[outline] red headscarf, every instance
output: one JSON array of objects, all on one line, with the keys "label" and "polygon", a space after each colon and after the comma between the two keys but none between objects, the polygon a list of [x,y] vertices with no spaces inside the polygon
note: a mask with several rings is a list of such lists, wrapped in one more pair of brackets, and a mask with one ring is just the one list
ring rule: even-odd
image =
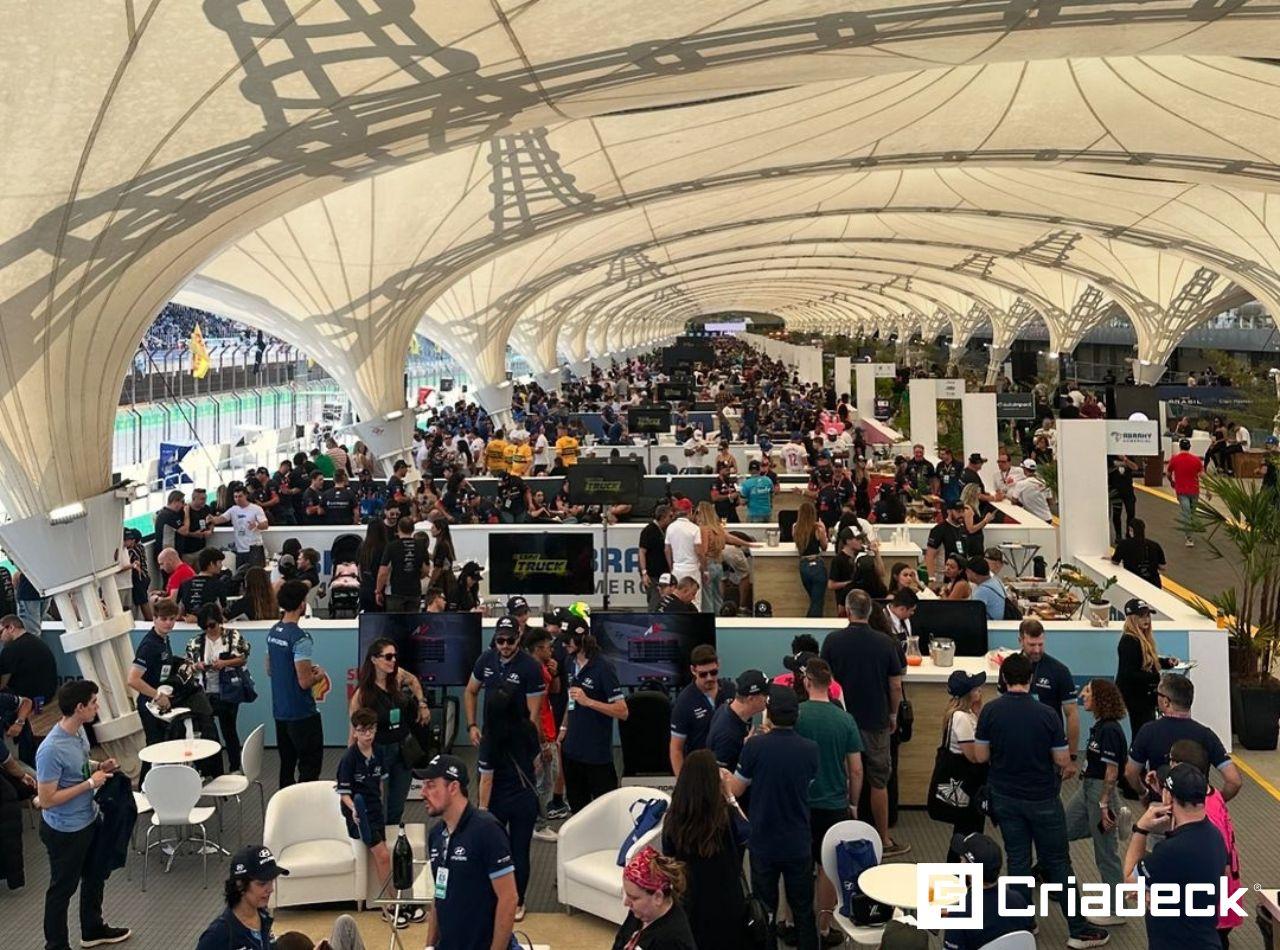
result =
[{"label": "red headscarf", "polygon": [[654,860],[658,856],[658,852],[650,846],[646,846],[632,857],[627,863],[624,870],[624,879],[649,893],[670,892],[670,881],[657,866]]}]

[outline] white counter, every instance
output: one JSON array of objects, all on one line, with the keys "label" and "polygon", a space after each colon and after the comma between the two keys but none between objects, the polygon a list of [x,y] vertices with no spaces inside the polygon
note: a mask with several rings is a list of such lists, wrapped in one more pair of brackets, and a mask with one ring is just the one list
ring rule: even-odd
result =
[{"label": "white counter", "polygon": [[951,667],[938,667],[929,656],[924,656],[919,666],[908,666],[904,680],[908,685],[914,683],[945,683],[956,670],[961,670],[967,674],[972,675],[982,672],[988,673],[988,683],[995,683],[996,667],[989,662],[986,657],[956,656]]}]

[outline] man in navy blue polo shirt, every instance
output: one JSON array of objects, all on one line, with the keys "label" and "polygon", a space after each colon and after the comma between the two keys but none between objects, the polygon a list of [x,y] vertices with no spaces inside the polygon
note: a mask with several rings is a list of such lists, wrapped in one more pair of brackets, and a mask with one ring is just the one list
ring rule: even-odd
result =
[{"label": "man in navy blue polo shirt", "polygon": [[714,647],[701,643],[690,652],[691,681],[681,690],[672,709],[669,751],[673,774],[679,776],[685,756],[706,747],[712,717],[717,709],[735,694],[732,680],[719,678],[719,663]]},{"label": "man in navy blue polo shirt", "polygon": [[499,682],[506,682],[525,697],[529,710],[530,719],[536,724],[545,688],[541,665],[530,655],[521,648],[521,635],[517,619],[508,615],[498,619],[492,646],[477,659],[463,697],[469,737],[473,745],[479,747],[480,731],[477,720],[478,696],[481,688]]},{"label": "man in navy blue polo shirt", "polygon": [[511,938],[517,901],[514,866],[506,833],[492,815],[471,806],[467,798],[469,777],[466,764],[454,756],[442,754],[433,757],[425,769],[415,770],[414,775],[423,781],[422,796],[431,817],[443,819],[434,825],[428,837],[428,851],[434,876],[434,901],[431,907],[426,945],[437,950],[490,950],[494,947],[506,947]]},{"label": "man in navy blue polo shirt", "polygon": [[[1237,794],[1242,786],[1240,773],[1214,731],[1193,719],[1190,714],[1194,698],[1194,684],[1186,675],[1170,672],[1162,675],[1157,690],[1157,706],[1160,717],[1142,726],[1132,741],[1124,776],[1132,788],[1142,793],[1149,775],[1168,762],[1170,747],[1178,740],[1189,739],[1199,743],[1208,753],[1209,761],[1223,776],[1222,797],[1226,802]],[[1148,797],[1154,790],[1147,788]]]},{"label": "man in navy blue polo shirt", "polygon": [[[1019,643],[1022,654],[1032,663],[1032,677],[1030,687],[1031,696],[1052,710],[1061,710],[1069,752],[1069,764],[1062,778],[1071,778],[1076,774],[1080,735],[1080,725],[1077,701],[1078,691],[1069,668],[1045,652],[1045,632],[1042,623],[1032,617],[1021,621],[1019,628]],[[999,690],[1004,693],[1006,686],[1002,670],[998,684]]]},{"label": "man in navy blue polo shirt", "polygon": [[559,733],[568,804],[572,812],[578,812],[593,800],[618,787],[618,779],[613,756],[613,720],[627,720],[629,710],[615,670],[601,652],[597,640],[579,620],[570,626],[566,644],[570,660],[570,671],[567,712]]},{"label": "man in navy blue polo shirt", "polygon": [[737,769],[730,780],[731,790],[739,799],[751,789],[749,847],[753,894],[762,901],[770,914],[770,946],[776,946],[776,917],[779,897],[778,882],[783,881],[795,925],[798,950],[816,950],[818,941],[814,910],[814,884],[810,837],[809,786],[818,774],[819,754],[817,744],[799,735],[794,729],[799,713],[799,700],[793,688],[775,685],[769,687],[768,708],[771,731],[745,742]]},{"label": "man in navy blue polo shirt", "polygon": [[[1200,912],[1153,915],[1149,908],[1145,921],[1149,946],[1163,950],[1216,950],[1224,945],[1217,929],[1220,904],[1225,897],[1241,915],[1243,891],[1236,895],[1219,893],[1229,878],[1229,855],[1221,833],[1207,817],[1205,807],[1208,784],[1206,776],[1190,764],[1180,763],[1168,771],[1161,785],[1161,799],[1152,803],[1134,826],[1125,859],[1126,879],[1150,890],[1159,885],[1176,887],[1176,906]],[[1166,835],[1150,853],[1146,853],[1148,834]]]},{"label": "man in navy blue polo shirt", "polygon": [[737,679],[734,699],[722,704],[713,714],[707,736],[706,747],[713,752],[720,767],[732,772],[736,770],[743,746],[751,732],[753,718],[763,713],[768,699],[768,680],[761,670],[745,670]]},{"label": "man in navy blue polo shirt", "polygon": [[308,588],[304,582],[292,580],[284,583],[277,594],[277,601],[284,617],[267,632],[267,671],[271,682],[273,715],[276,724],[279,756],[279,787],[286,787],[295,783],[319,779],[324,751],[322,722],[311,688],[326,681],[326,672],[312,661],[313,643],[311,635],[299,627],[298,622],[303,616]]},{"label": "man in navy blue polo shirt", "polygon": [[1055,895],[1067,920],[1069,935],[1067,946],[1078,949],[1105,945],[1110,940],[1107,930],[1090,925],[1081,915],[1068,914],[1067,881],[1072,875],[1064,807],[1059,796],[1059,773],[1071,765],[1060,713],[1031,697],[1032,661],[1021,652],[1005,658],[1000,673],[1006,684],[1006,693],[982,708],[976,729],[974,751],[979,762],[990,762],[988,782],[992,818],[1000,828],[1008,854],[1009,874],[1023,876],[1031,874],[1033,844],[1046,880],[1060,886]]}]

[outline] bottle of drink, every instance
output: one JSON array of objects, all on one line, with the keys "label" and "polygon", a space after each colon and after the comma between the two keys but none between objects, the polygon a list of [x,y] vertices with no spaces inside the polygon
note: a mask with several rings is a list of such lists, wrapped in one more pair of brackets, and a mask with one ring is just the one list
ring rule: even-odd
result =
[{"label": "bottle of drink", "polygon": [[194,742],[195,738],[193,721],[190,717],[185,720],[184,751],[184,757],[192,757],[194,753]]},{"label": "bottle of drink", "polygon": [[393,886],[399,891],[406,891],[412,889],[414,876],[413,863],[413,851],[406,834],[404,823],[401,822],[392,855],[392,874]]}]

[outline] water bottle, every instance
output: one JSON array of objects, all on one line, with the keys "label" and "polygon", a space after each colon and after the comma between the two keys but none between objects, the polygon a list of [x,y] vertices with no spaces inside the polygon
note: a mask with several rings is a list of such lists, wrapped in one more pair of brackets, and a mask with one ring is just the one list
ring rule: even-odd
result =
[{"label": "water bottle", "polygon": [[413,851],[406,834],[404,823],[401,822],[392,855],[392,879],[394,888],[399,891],[406,891],[412,889],[414,876],[413,863]]},{"label": "water bottle", "polygon": [[192,757],[194,753],[194,745],[195,739],[193,722],[191,718],[187,718],[184,723],[185,727],[184,746],[184,757]]}]

